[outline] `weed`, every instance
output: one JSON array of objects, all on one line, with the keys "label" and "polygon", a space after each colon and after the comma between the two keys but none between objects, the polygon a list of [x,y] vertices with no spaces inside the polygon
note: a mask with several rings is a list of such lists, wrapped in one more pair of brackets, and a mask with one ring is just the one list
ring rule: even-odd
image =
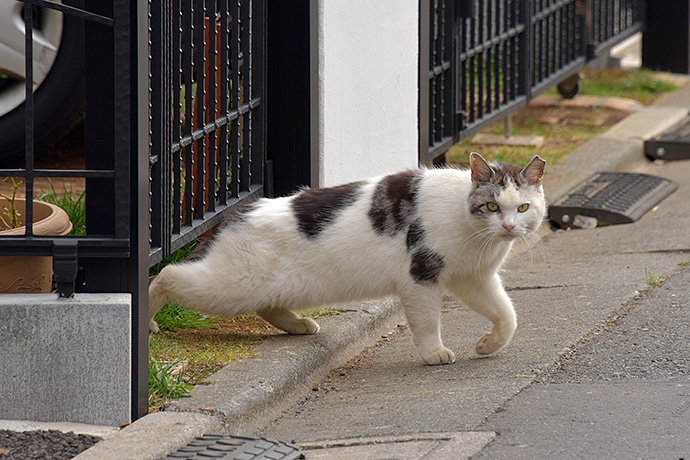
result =
[{"label": "weed", "polygon": [[1,180],[4,181],[11,180],[13,187],[13,191],[12,196],[10,196],[0,193],[0,196],[8,201],[10,207],[3,206],[2,212],[8,220],[0,215],[0,221],[5,229],[12,229],[20,227],[19,216],[21,215],[16,208],[16,199],[17,191],[21,184],[21,181],[17,182],[14,177],[7,177]]},{"label": "weed", "polygon": [[172,399],[178,399],[190,396],[189,392],[194,388],[194,384],[186,383],[182,375],[184,371],[185,364],[179,361],[175,361],[164,363],[151,356],[149,360],[149,406],[158,409],[162,407],[165,401]]},{"label": "weed", "polygon": [[654,277],[648,269],[649,268],[645,268],[645,279],[648,286],[653,287],[662,285],[666,280],[666,278],[664,277]]},{"label": "weed", "polygon": [[73,190],[73,184],[69,183],[69,189],[63,184],[62,192],[58,192],[51,180],[50,184],[51,190],[47,192],[41,189],[42,195],[37,199],[55,205],[63,209],[67,214],[73,226],[70,235],[86,235],[85,212],[85,191],[75,198]]}]

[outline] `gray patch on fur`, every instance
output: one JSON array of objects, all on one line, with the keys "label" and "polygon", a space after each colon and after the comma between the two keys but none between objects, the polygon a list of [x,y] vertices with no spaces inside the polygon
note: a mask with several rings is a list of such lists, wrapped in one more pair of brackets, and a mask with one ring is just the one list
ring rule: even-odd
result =
[{"label": "gray patch on fur", "polygon": [[406,243],[408,252],[409,252],[423,241],[425,234],[421,219],[415,219],[410,225],[408,229]]},{"label": "gray patch on fur", "polygon": [[438,282],[438,277],[445,266],[445,262],[443,256],[424,246],[422,246],[413,252],[411,258],[410,275],[417,284],[434,284]]},{"label": "gray patch on fur", "polygon": [[299,230],[309,238],[316,238],[328,225],[332,223],[343,209],[355,202],[359,195],[362,183],[356,182],[335,187],[320,189],[306,189],[299,193],[292,202],[293,211],[297,220]]},{"label": "gray patch on fur", "polygon": [[417,189],[421,175],[419,171],[407,171],[384,177],[377,185],[373,195],[371,207],[368,214],[373,228],[380,235],[394,236],[406,228],[415,210]]}]

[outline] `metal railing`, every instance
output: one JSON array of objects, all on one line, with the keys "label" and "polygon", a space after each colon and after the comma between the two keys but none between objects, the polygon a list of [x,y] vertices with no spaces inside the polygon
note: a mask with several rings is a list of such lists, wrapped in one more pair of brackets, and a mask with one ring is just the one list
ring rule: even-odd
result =
[{"label": "metal railing", "polygon": [[[129,117],[112,116],[114,106],[121,114],[132,111],[130,87],[132,87],[129,0],[115,0],[105,9],[83,9],[70,4],[38,0],[25,0],[23,17],[26,25],[26,85],[24,110],[25,120],[25,143],[24,168],[12,169],[0,169],[0,176],[16,177],[23,181],[25,197],[35,197],[37,178],[83,179],[87,185],[96,184],[91,195],[98,195],[100,204],[86,208],[99,222],[98,228],[90,228],[86,235],[61,237],[37,235],[33,232],[33,199],[27,199],[24,219],[26,230],[25,235],[0,237],[0,256],[53,256],[58,290],[61,296],[67,297],[73,294],[79,258],[103,257],[127,258],[130,253],[130,238],[132,230],[130,214],[131,121]],[[91,39],[90,46],[85,50],[86,56],[107,55],[106,67],[112,70],[105,79],[99,77],[103,69],[96,64],[86,69],[86,87],[98,81],[100,100],[91,102],[106,102],[96,110],[94,105],[87,106],[89,121],[86,126],[87,152],[86,169],[37,169],[34,141],[33,66],[33,43],[34,13],[38,7],[52,9],[83,21],[86,38],[102,37],[102,43]],[[102,142],[95,146],[90,140],[99,139],[117,139],[117,142]],[[104,162],[93,159],[97,157],[108,159]]]},{"label": "metal railing", "polygon": [[[133,377],[132,418],[137,419],[148,411],[148,273],[150,266],[220,222],[235,206],[264,195],[265,131],[265,30],[265,0],[165,0],[153,3],[122,0],[107,2],[25,0],[26,55],[25,150],[23,168],[0,169],[0,177],[18,177],[24,184],[26,204],[26,233],[18,236],[0,236],[0,256],[52,256],[58,295],[70,298],[74,292],[120,292],[132,294]],[[32,33],[37,19],[33,14],[43,8],[53,9],[70,18],[76,18],[84,33],[83,51],[85,65],[83,94],[74,95],[85,100],[85,119],[83,141],[84,169],[37,169],[34,136]],[[57,178],[84,183],[86,207],[86,235],[42,236],[33,233],[35,185],[39,178]]]},{"label": "metal railing", "polygon": [[470,0],[461,2],[449,0],[421,0],[420,9],[420,162],[429,163],[441,156],[454,144],[526,105],[530,100],[576,73],[598,54],[603,52],[643,29],[645,4],[643,0]]},{"label": "metal railing", "polygon": [[213,227],[239,204],[263,195],[265,151],[264,94],[264,1],[166,0],[152,3],[151,48],[152,52],[151,85],[153,95],[151,116],[151,264],[155,263]]}]

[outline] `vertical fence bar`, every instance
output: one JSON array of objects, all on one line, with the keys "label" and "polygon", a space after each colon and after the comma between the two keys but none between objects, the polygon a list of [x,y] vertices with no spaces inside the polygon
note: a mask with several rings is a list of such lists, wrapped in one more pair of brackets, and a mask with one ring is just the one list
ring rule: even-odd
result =
[{"label": "vertical fence bar", "polygon": [[181,0],[173,0],[171,17],[172,25],[172,46],[173,96],[172,104],[173,116],[173,126],[172,131],[173,141],[178,149],[170,152],[172,156],[172,185],[173,189],[172,196],[172,225],[171,232],[177,235],[181,232],[183,207],[182,188],[183,181],[182,176],[183,149],[179,144],[182,137],[182,104],[183,100],[181,94],[184,82],[183,77],[182,58],[183,54],[182,43],[182,35],[183,13],[181,9]]},{"label": "vertical fence bar", "polygon": [[[240,97],[240,58],[241,54],[240,33],[240,0],[234,0],[232,12],[232,36],[231,40],[232,44],[230,53],[232,78],[231,82],[232,90],[231,106],[234,111],[238,111],[241,104]],[[240,134],[240,117],[238,112],[232,123],[230,136],[231,140],[231,197],[235,198],[239,197],[239,170],[240,148],[239,144]]]},{"label": "vertical fence bar", "polygon": [[[207,0],[208,2],[206,15],[208,19],[207,34],[208,37],[206,57],[207,55],[207,70],[208,76],[206,86],[208,86],[208,98],[207,109],[208,111],[207,122],[216,121],[218,110],[217,95],[218,83],[217,74],[218,70],[217,63],[217,42],[218,28],[216,12],[216,0]],[[207,175],[207,210],[213,212],[216,210],[216,186],[217,168],[216,155],[217,132],[215,129],[209,136],[208,142],[207,155],[208,172]]]},{"label": "vertical fence bar", "polygon": [[[206,97],[206,44],[205,40],[206,16],[205,0],[197,1],[193,19],[195,32],[194,37],[193,69],[194,73],[195,95],[194,130],[203,129],[206,121],[205,109]],[[194,219],[203,219],[206,206],[205,198],[206,188],[205,178],[206,174],[206,135],[201,135],[194,144],[193,153],[195,157],[195,175],[193,183],[195,188]]]},{"label": "vertical fence bar", "polygon": [[25,108],[24,112],[25,116],[25,167],[26,171],[25,190],[26,197],[25,212],[25,236],[29,237],[33,235],[33,202],[34,158],[34,111],[33,86],[33,2],[29,0],[24,2],[25,44]]},{"label": "vertical fence bar", "polygon": [[266,138],[265,123],[261,123],[265,116],[266,99],[265,94],[265,53],[253,53],[257,49],[265,49],[266,41],[265,6],[265,0],[252,0],[252,41],[251,45],[252,53],[252,99],[260,95],[261,101],[254,111],[254,118],[252,122],[252,161],[251,166],[252,184],[258,184],[263,182],[269,187],[265,180],[264,165],[266,158]]},{"label": "vertical fence bar", "polygon": [[[185,93],[185,134],[190,137],[194,130],[194,117],[197,116],[195,112],[194,100],[193,62],[194,40],[194,20],[193,22],[194,8],[193,1],[187,1],[181,3],[187,7],[183,14],[183,74]],[[183,155],[185,159],[184,202],[185,207],[184,214],[184,226],[191,226],[194,215],[194,202],[195,192],[194,188],[195,174],[195,164],[193,143],[184,148]]]},{"label": "vertical fence bar", "polygon": [[[241,36],[240,40],[243,60],[242,71],[242,81],[243,105],[248,106],[252,97],[252,70],[251,66],[252,60],[252,43],[251,0],[245,0],[240,2],[241,8]],[[242,150],[240,172],[240,191],[248,191],[251,183],[251,153],[252,147],[251,143],[252,121],[252,111],[248,110],[243,114],[242,133]]]},{"label": "vertical fence bar", "polygon": [[[230,66],[229,55],[229,40],[230,32],[229,21],[228,0],[224,0],[220,2],[220,77],[220,108],[219,117],[226,118],[228,114],[228,105],[230,101],[229,90],[230,90],[228,70]],[[221,205],[226,205],[228,201],[228,132],[228,123],[225,123],[220,127],[218,161],[219,165],[219,201]]]}]

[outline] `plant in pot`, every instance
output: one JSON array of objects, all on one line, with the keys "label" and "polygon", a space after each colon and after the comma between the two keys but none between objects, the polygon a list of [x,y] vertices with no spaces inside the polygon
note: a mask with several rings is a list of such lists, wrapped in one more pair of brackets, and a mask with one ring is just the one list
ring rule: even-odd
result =
[{"label": "plant in pot", "polygon": [[[0,293],[49,293],[52,286],[52,257],[0,257]],[[25,219],[26,199],[17,197],[17,191],[21,183],[11,178],[13,190],[11,195],[0,194],[0,236],[26,235]],[[72,225],[66,213],[59,207],[45,202],[33,200],[33,235],[66,235],[72,230]]]}]

